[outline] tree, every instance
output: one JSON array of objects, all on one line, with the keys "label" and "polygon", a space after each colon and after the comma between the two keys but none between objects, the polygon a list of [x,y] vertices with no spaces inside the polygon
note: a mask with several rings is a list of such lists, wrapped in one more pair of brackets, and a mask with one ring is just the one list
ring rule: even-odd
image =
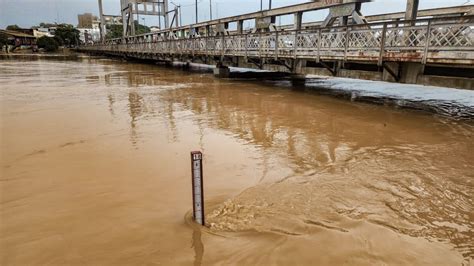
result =
[{"label": "tree", "polygon": [[[4,50],[4,46],[7,45],[8,45],[9,39],[8,41],[8,36],[6,34],[2,33],[0,33],[0,52],[3,52]],[[8,50],[8,47],[7,48]]]},{"label": "tree", "polygon": [[[106,38],[108,39],[121,38],[123,35],[123,29],[122,25],[107,25],[107,33]],[[135,24],[136,34],[141,34],[148,33],[151,31],[150,28],[144,25],[139,24],[138,21],[134,21]]]},{"label": "tree", "polygon": [[39,48],[44,48],[46,51],[51,52],[57,51],[59,47],[59,45],[55,39],[47,36],[42,36],[37,40],[37,44]]},{"label": "tree", "polygon": [[13,31],[21,29],[18,25],[14,24],[16,25],[8,25],[6,28],[6,30],[10,30]]},{"label": "tree", "polygon": [[121,38],[123,35],[123,29],[122,25],[107,25],[107,33],[106,38],[109,39]]},{"label": "tree", "polygon": [[0,48],[3,48],[3,46],[8,44],[8,38],[6,34],[2,33],[0,33]]},{"label": "tree", "polygon": [[74,46],[79,44],[79,36],[80,32],[73,25],[67,24],[59,24],[56,29],[55,32],[55,37],[58,43],[69,47]]},{"label": "tree", "polygon": [[148,26],[142,25],[138,23],[139,22],[135,20],[134,22],[136,31],[136,34],[142,34],[149,33],[151,30]]}]

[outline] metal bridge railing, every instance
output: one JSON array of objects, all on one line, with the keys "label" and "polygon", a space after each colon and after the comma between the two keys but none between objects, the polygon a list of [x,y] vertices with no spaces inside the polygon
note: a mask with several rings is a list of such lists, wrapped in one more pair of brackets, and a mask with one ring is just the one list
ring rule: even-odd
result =
[{"label": "metal bridge railing", "polygon": [[166,39],[161,36],[142,36],[111,40],[104,44],[99,44],[81,47],[82,50],[122,53],[133,53],[167,55],[243,56],[248,57],[316,59],[316,61],[333,59],[338,60],[375,60],[381,63],[386,60],[393,61],[446,62],[458,61],[462,63],[470,64],[474,63],[474,16],[455,17],[409,21],[401,21],[386,23],[319,28],[312,30],[300,30],[280,31],[265,33],[253,33],[219,36],[173,39]]}]

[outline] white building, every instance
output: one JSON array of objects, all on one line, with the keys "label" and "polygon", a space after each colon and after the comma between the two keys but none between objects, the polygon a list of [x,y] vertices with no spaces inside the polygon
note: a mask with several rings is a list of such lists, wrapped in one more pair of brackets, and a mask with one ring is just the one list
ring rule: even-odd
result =
[{"label": "white building", "polygon": [[97,28],[78,28],[79,32],[80,32],[79,39],[84,43],[93,43],[100,42],[100,30],[97,26]]},{"label": "white building", "polygon": [[38,29],[33,29],[33,35],[38,38],[45,36],[50,37],[54,37],[54,31],[50,30],[50,28],[36,28]]}]

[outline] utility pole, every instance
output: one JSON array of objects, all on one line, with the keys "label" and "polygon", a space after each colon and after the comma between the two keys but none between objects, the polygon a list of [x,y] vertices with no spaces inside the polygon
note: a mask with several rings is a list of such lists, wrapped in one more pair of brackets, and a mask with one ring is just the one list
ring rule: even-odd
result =
[{"label": "utility pole", "polygon": [[212,20],[212,0],[209,0],[209,1],[210,6],[209,4],[210,11],[210,20]]},{"label": "utility pole", "polygon": [[260,2],[260,11],[263,11],[263,0],[260,0],[261,4]]},{"label": "utility pole", "polygon": [[272,0],[269,0],[269,10],[273,9],[272,8]]}]

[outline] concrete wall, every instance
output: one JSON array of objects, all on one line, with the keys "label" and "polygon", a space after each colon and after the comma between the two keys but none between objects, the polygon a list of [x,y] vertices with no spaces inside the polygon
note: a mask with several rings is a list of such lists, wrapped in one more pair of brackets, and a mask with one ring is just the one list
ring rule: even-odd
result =
[{"label": "concrete wall", "polygon": [[421,75],[418,80],[418,84],[424,85],[437,86],[454,88],[463,89],[474,90],[474,79],[469,78],[453,77],[440,76],[428,75]]}]

